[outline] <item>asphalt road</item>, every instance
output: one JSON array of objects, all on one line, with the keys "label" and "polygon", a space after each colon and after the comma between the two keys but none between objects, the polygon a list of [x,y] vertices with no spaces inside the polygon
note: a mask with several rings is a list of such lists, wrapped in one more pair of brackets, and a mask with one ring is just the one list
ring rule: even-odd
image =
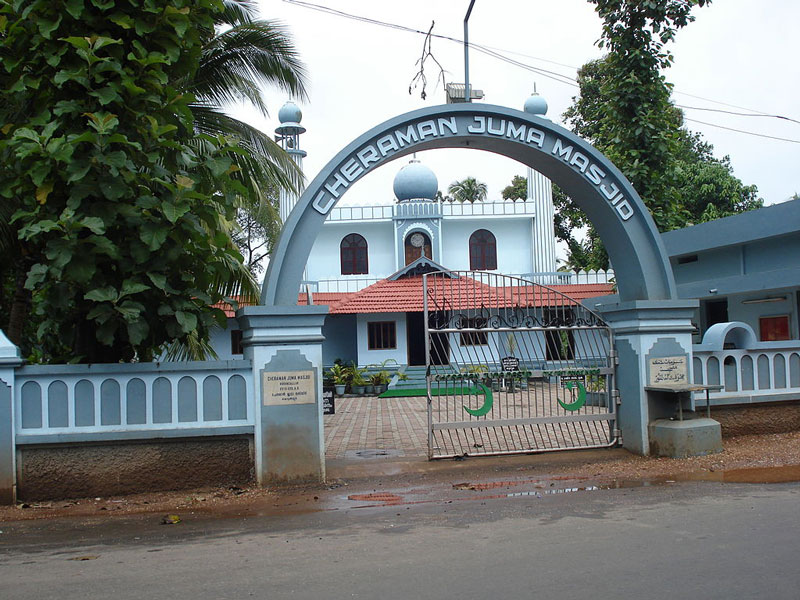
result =
[{"label": "asphalt road", "polygon": [[194,599],[289,598],[441,599],[570,598],[745,598],[800,599],[800,484],[675,483],[648,487],[554,491],[550,489],[516,487],[485,490],[455,490],[419,501],[425,490],[405,490],[400,502],[386,506],[381,501],[353,502],[339,489],[330,493],[335,497],[312,511],[226,517],[184,514],[179,525],[160,525],[161,515],[0,523],[0,599],[26,600],[190,598]]}]

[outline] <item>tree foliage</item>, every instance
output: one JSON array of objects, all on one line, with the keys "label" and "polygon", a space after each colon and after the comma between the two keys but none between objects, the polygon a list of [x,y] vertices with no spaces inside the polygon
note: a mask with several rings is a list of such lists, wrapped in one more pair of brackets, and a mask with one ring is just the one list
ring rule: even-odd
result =
[{"label": "tree foliage", "polygon": [[214,35],[214,19],[224,7],[220,0],[68,0],[62,4],[44,0],[17,0],[0,5],[0,196],[13,213],[0,215],[1,237],[14,266],[11,280],[24,279],[24,289],[35,294],[36,345],[45,360],[99,362],[150,358],[170,340],[205,339],[214,323],[224,323],[224,314],[211,306],[226,296],[257,288],[229,234],[235,215],[235,197],[246,190],[233,178],[234,158],[245,151],[229,138],[196,133],[190,106],[196,98],[186,90],[196,72],[204,44]]},{"label": "tree foliage", "polygon": [[[628,178],[641,197],[661,232],[762,206],[755,186],[746,186],[733,175],[729,158],[718,159],[713,156],[713,148],[698,136],[683,129],[683,114],[670,102],[671,86],[661,74],[673,61],[666,47],[680,29],[693,20],[691,9],[708,4],[711,0],[590,0],[603,21],[603,34],[598,44],[609,51],[605,58],[587,63],[577,73],[580,92],[563,116],[573,132],[589,141],[609,158]],[[557,236],[568,244],[571,264],[579,268],[608,268],[608,258],[598,234],[572,200],[554,190],[554,201],[564,227],[557,227]],[[583,241],[576,239],[575,229],[589,226]]]},{"label": "tree foliage", "polygon": [[528,197],[527,192],[527,178],[515,174],[512,179],[511,184],[503,189],[501,193],[503,199],[512,201],[521,200],[525,201]]},{"label": "tree foliage", "polygon": [[485,200],[487,196],[487,184],[478,181],[473,177],[466,177],[464,180],[452,182],[448,187],[448,194],[452,201],[465,202],[481,202]]}]

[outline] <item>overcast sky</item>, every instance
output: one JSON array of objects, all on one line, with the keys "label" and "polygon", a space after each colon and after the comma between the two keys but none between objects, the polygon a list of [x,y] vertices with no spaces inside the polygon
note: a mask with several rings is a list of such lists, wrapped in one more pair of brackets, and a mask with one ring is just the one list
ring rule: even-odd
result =
[{"label": "overcast sky", "polygon": [[[419,87],[409,96],[408,88],[417,70],[425,36],[327,14],[281,0],[260,0],[263,17],[282,21],[290,31],[309,71],[310,101],[300,103],[307,132],[301,137],[301,147],[309,153],[303,166],[309,182],[330,159],[357,136],[389,118],[422,107],[444,103],[444,89],[437,83],[438,67],[429,59],[424,66],[428,79],[427,100],[421,100]],[[708,7],[694,9],[696,21],[680,31],[670,48],[676,60],[665,76],[675,85],[674,101],[680,105],[750,113],[755,111],[800,119],[800,63],[797,59],[796,29],[800,21],[800,3],[796,0],[716,0]],[[592,5],[582,0],[476,0],[469,23],[470,42],[491,48],[517,61],[574,79],[578,67],[603,53],[595,44],[602,28]],[[717,112],[686,110],[686,118],[791,140],[795,142],[761,138],[689,121],[689,129],[701,132],[719,156],[730,155],[736,176],[747,184],[756,184],[767,205],[785,200],[800,189],[800,124],[776,118],[735,116]],[[559,123],[578,87],[470,50],[470,81],[487,95],[483,102],[520,108],[535,86],[549,104],[548,117]],[[462,40],[467,0],[402,0],[394,3],[371,0],[317,0],[313,3],[356,15],[426,31],[435,20],[434,33]],[[488,184],[490,199],[497,199],[514,174],[525,174],[525,166],[505,158],[479,151],[441,150],[424,152],[418,157],[436,172],[443,192],[454,181],[471,175]],[[391,184],[396,172],[409,158],[400,158],[362,179],[343,197],[343,204],[389,203],[393,200]],[[463,45],[434,38],[431,52],[446,71],[447,82],[464,82]],[[236,114],[272,134],[277,124],[277,112],[288,97],[274,90],[266,91],[272,119],[262,120],[241,109]]]}]

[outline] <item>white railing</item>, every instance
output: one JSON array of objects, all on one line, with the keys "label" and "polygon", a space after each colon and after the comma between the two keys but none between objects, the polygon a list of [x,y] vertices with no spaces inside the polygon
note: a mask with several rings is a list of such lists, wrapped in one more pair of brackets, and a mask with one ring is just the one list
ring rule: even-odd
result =
[{"label": "white railing", "polygon": [[15,373],[16,425],[17,439],[36,438],[42,442],[42,436],[62,436],[66,439],[75,434],[119,434],[164,430],[183,431],[190,436],[193,430],[213,428],[221,432],[226,428],[254,425],[252,366],[249,360],[224,361],[41,366],[37,365],[20,367]]},{"label": "white railing", "polygon": [[606,271],[602,270],[562,271],[519,274],[518,277],[544,285],[565,285],[588,284],[613,284],[615,280],[615,275],[613,270],[610,269]]},{"label": "white railing", "polygon": [[333,208],[327,218],[327,221],[356,221],[379,220],[390,220],[393,215],[394,205],[371,205],[367,206],[338,206]]},{"label": "white railing", "polygon": [[[589,271],[573,272],[569,271],[562,271],[527,273],[514,273],[504,274],[512,277],[516,277],[542,285],[564,285],[587,284],[614,284],[614,270],[600,271]],[[496,273],[488,272],[487,275],[492,275]]]},{"label": "white railing", "polygon": [[[776,342],[758,342],[752,328],[743,323],[734,322],[715,324],[704,335],[702,343],[693,347],[693,371],[695,384],[722,385],[720,390],[709,394],[713,405],[750,403],[800,399],[800,340],[791,340]],[[705,394],[701,393],[695,398],[701,406],[705,406]]]},{"label": "white railing", "polygon": [[478,202],[474,203],[418,201],[406,201],[388,205],[362,205],[338,206],[333,208],[327,218],[330,222],[353,221],[388,220],[393,218],[440,217],[512,216],[516,215],[535,216],[535,203],[519,201]]},{"label": "white railing", "polygon": [[473,203],[449,202],[442,203],[442,214],[446,217],[500,216],[505,215],[535,215],[535,202],[511,201],[503,201],[501,202],[477,202]]},{"label": "white railing", "polygon": [[437,202],[415,201],[405,201],[395,205],[395,215],[399,218],[438,218],[442,216],[442,205]]},{"label": "white railing", "polygon": [[360,277],[356,278],[325,279],[316,281],[304,281],[301,285],[301,292],[311,291],[312,295],[316,293],[350,293],[359,291],[383,279],[382,277]]}]

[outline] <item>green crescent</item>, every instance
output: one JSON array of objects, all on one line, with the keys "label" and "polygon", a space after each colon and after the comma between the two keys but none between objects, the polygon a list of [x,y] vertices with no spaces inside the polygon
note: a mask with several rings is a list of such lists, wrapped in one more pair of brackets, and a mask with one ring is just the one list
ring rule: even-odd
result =
[{"label": "green crescent", "polygon": [[[573,403],[565,403],[560,400],[557,401],[559,405],[566,410],[571,411],[575,411],[583,407],[586,401],[586,390],[584,384],[580,382],[576,382],[579,390],[578,397]],[[567,389],[571,389],[575,386],[573,382],[568,382],[564,385]]]},{"label": "green crescent", "polygon": [[480,407],[474,410],[462,405],[464,410],[469,414],[476,417],[484,416],[491,411],[493,404],[493,396],[491,390],[483,384],[477,384],[477,389],[471,387],[470,391],[476,393],[483,392],[484,396],[484,404]]}]

